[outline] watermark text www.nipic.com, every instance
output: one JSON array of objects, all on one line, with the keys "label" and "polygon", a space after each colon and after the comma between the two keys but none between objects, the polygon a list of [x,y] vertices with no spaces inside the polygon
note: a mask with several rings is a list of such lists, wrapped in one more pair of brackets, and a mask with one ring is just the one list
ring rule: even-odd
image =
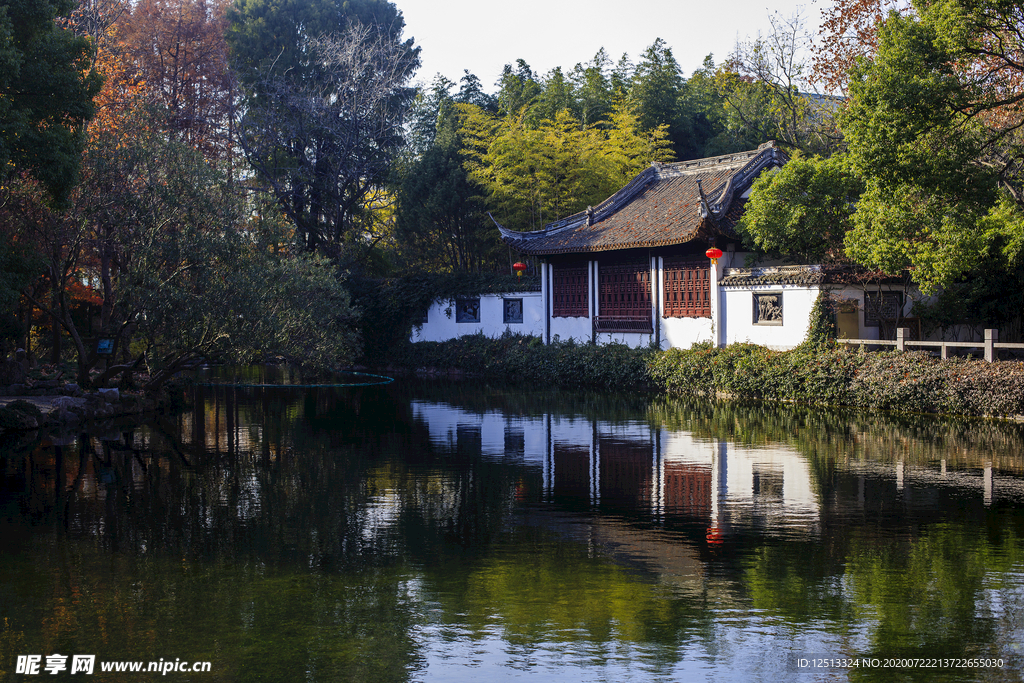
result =
[{"label": "watermark text www.nipic.com", "polygon": [[124,672],[128,673],[149,672],[162,674],[186,672],[191,673],[211,672],[211,663],[207,661],[184,661],[179,658],[173,660],[161,658],[157,661],[116,661],[104,660],[97,662],[96,655],[69,655],[53,654],[51,655],[21,655],[17,656],[15,673],[27,675],[52,674],[63,673],[93,675],[96,671],[105,672]]}]

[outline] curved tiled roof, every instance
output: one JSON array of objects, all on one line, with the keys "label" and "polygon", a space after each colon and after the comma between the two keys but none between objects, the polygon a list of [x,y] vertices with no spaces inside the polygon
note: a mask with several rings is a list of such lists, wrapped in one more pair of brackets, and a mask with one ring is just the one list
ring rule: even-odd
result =
[{"label": "curved tiled roof", "polygon": [[598,206],[549,224],[542,230],[531,232],[515,232],[499,226],[503,240],[523,254],[554,254],[601,251],[640,247],[654,247],[686,243],[699,236],[711,238],[718,234],[734,236],[733,228],[742,211],[742,194],[762,170],[785,163],[785,155],[772,143],[767,143],[755,150],[705,159],[667,164],[654,164]]},{"label": "curved tiled roof", "polygon": [[808,286],[822,284],[828,280],[827,272],[819,266],[815,265],[802,266],[785,266],[754,268],[725,268],[718,284],[723,287],[737,286],[776,285],[788,284]]},{"label": "curved tiled roof", "polygon": [[868,282],[872,284],[890,284],[903,282],[901,276],[890,276],[870,271],[855,265],[831,264],[827,265],[804,265],[772,266],[752,268],[725,268],[718,284],[723,287],[746,287],[762,285],[792,285],[801,286],[850,284],[862,285]]}]

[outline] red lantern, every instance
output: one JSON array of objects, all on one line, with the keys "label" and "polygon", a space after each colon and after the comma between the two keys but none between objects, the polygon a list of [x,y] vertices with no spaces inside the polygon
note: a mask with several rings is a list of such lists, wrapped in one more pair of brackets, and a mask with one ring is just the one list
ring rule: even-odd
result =
[{"label": "red lantern", "polygon": [[706,256],[711,260],[713,265],[717,263],[717,259],[721,257],[723,254],[722,250],[714,247],[711,247],[706,252]]},{"label": "red lantern", "polygon": [[513,268],[516,272],[518,277],[522,278],[521,277],[523,273],[528,267],[526,263],[521,262],[517,262],[513,264]]}]

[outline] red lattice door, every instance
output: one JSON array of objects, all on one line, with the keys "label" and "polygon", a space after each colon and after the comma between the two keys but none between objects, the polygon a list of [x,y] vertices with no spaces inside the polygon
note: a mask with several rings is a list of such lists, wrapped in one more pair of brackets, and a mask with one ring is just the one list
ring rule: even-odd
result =
[{"label": "red lattice door", "polygon": [[663,317],[711,317],[710,286],[710,265],[704,261],[671,261],[666,258],[664,266],[664,310]]}]

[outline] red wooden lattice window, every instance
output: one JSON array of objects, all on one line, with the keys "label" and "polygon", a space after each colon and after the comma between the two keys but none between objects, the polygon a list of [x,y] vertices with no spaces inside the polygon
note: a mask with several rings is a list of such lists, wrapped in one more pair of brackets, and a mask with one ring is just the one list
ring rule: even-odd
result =
[{"label": "red wooden lattice window", "polygon": [[664,266],[664,310],[663,317],[711,317],[710,288],[710,267],[706,261],[697,262],[691,261],[670,261],[666,259]]},{"label": "red wooden lattice window", "polygon": [[650,265],[646,262],[599,264],[599,312],[601,317],[641,319],[649,320],[651,315]]},{"label": "red wooden lattice window", "polygon": [[565,265],[553,264],[552,317],[588,317],[588,272],[587,264],[579,264]]}]

